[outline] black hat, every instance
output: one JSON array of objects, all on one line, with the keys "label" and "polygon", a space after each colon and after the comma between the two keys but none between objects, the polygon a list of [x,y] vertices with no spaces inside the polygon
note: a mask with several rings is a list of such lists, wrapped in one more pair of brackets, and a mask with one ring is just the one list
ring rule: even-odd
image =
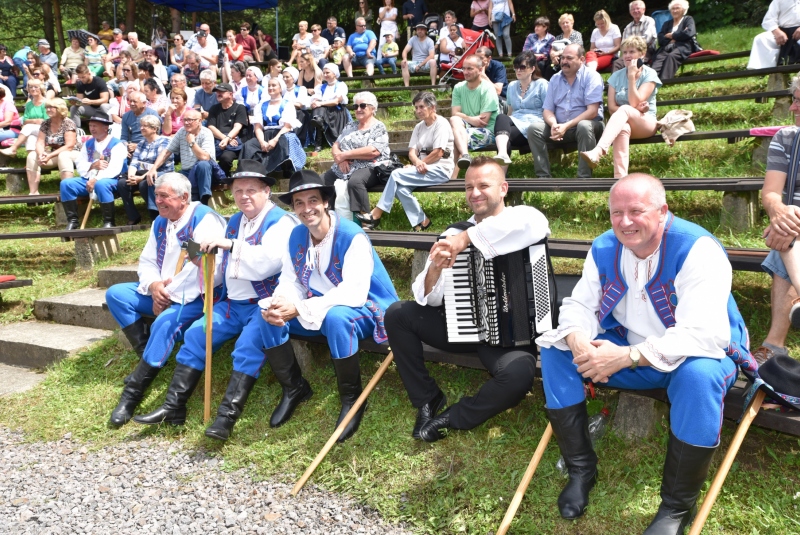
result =
[{"label": "black hat", "polygon": [[269,186],[273,186],[276,181],[273,177],[267,176],[266,169],[262,163],[256,160],[248,159],[239,160],[238,166],[236,171],[231,177],[221,180],[222,183],[228,184],[232,184],[234,180],[244,178],[253,178],[261,180]]},{"label": "black hat", "polygon": [[427,25],[423,23],[419,23],[415,25],[415,29],[422,28],[426,29],[427,31]]},{"label": "black hat", "polygon": [[113,124],[112,120],[108,114],[102,111],[98,111],[93,113],[88,119],[89,122],[97,122],[109,125]]},{"label": "black hat", "polygon": [[231,84],[225,83],[220,83],[215,86],[213,91],[218,92],[234,92],[234,90]]},{"label": "black hat", "polygon": [[767,361],[758,368],[759,377],[767,384],[761,387],[766,389],[768,398],[791,409],[800,410],[800,362],[787,355],[776,355]]},{"label": "black hat", "polygon": [[334,186],[326,186],[321,178],[316,172],[309,170],[301,170],[296,172],[290,177],[289,188],[289,192],[279,196],[279,198],[284,204],[291,205],[292,203],[293,193],[311,189],[318,189],[325,193],[330,197],[335,196],[335,190]]}]

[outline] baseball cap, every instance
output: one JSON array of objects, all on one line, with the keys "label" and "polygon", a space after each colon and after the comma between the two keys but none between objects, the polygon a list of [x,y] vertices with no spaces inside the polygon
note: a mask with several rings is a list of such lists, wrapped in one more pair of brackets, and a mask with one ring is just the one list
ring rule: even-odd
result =
[{"label": "baseball cap", "polygon": [[50,48],[50,44],[49,43],[46,39],[39,39],[37,43],[38,46],[44,46],[48,48]]},{"label": "baseball cap", "polygon": [[225,83],[220,83],[222,84],[218,84],[214,87],[214,91],[225,92],[234,92],[233,88],[231,84]]}]

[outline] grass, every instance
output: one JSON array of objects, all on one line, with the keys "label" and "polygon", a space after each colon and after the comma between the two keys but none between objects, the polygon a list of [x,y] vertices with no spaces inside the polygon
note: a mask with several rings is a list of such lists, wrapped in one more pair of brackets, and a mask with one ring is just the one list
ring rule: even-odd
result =
[{"label": "grass", "polygon": [[[372,395],[362,427],[350,442],[335,446],[310,483],[350,495],[394,522],[404,522],[417,533],[486,533],[495,530],[546,425],[540,381],[524,402],[472,431],[451,433],[446,440],[428,446],[409,437],[415,416],[393,365]],[[135,356],[109,339],[76,356],[50,367],[45,382],[27,393],[6,398],[0,404],[0,424],[24,430],[28,440],[56,440],[68,432],[91,448],[142,437],[159,436],[169,440],[184,439],[190,446],[224,458],[226,468],[251,467],[259,477],[295,482],[331,434],[339,406],[334,377],[327,357],[317,353],[307,376],[316,393],[283,428],[269,429],[267,420],[281,393],[268,367],[258,382],[232,438],[225,446],[203,437],[202,392],[191,398],[186,429],[150,428],[130,424],[119,430],[109,430],[105,423],[118,398],[122,379],[134,365]],[[564,481],[555,469],[558,451],[551,443],[513,524],[513,533],[601,534],[643,531],[658,506],[658,494],[668,426],[664,421],[654,437],[630,443],[611,432],[599,442],[600,476],[589,512],[575,523],[559,519],[555,501]],[[705,534],[791,534],[800,532],[799,495],[800,439],[752,427],[710,517]],[[56,240],[4,241],[0,242],[0,269],[35,281],[32,287],[4,291],[0,311],[0,325],[31,319],[34,300],[96,285],[96,271],[76,271],[71,244]],[[631,146],[631,170],[673,177],[762,176],[751,162],[752,143],[707,141],[666,145]],[[554,238],[591,239],[607,229],[607,196],[601,193],[524,193],[523,201],[542,210],[549,218]],[[759,233],[767,221],[763,214],[758,228],[736,234],[720,228],[721,192],[668,192],[668,202],[674,213],[703,225],[729,246],[764,247]],[[788,122],[771,116],[771,105],[741,101],[693,106],[697,129],[741,128]],[[739,273],[734,275],[734,294],[748,324],[754,345],[761,342],[769,326],[769,278],[762,273]],[[665,87],[658,95],[664,99],[766,90],[766,79],[747,78],[719,82]],[[52,207],[0,206],[0,233],[55,228]],[[436,231],[469,216],[462,194],[420,193],[419,198]],[[486,379],[486,372],[432,364],[428,369],[452,401],[475,392]],[[381,248],[379,253],[403,298],[410,298],[412,251]],[[698,37],[706,49],[733,51],[747,49],[758,28],[727,28]],[[148,235],[144,232],[120,234],[121,253],[101,266],[134,263]],[[229,342],[215,356],[212,399],[216,405],[224,392],[231,369]],[[171,362],[157,379],[139,411],[149,411],[161,404],[174,366]],[[683,71],[700,73],[744,68],[746,59],[688,66]],[[533,177],[531,156],[515,156],[508,176]],[[383,220],[381,229],[408,230],[408,221],[399,206]],[[397,121],[414,119],[411,107],[389,108],[384,120],[390,130]],[[576,160],[573,155],[553,164],[553,176],[574,177]],[[618,395],[604,389],[590,406],[591,413],[606,405],[613,411]],[[361,356],[365,381],[376,371],[383,357],[368,354]],[[558,273],[580,273],[582,260],[554,259]],[[732,426],[725,425],[713,473],[733,435]],[[58,191],[56,173],[43,177],[42,192]],[[380,101],[409,101],[411,93],[379,94]],[[596,170],[596,176],[613,176],[610,158]],[[800,350],[800,337],[792,331],[788,343],[791,353]],[[123,356],[105,369],[104,364],[114,355]],[[88,226],[99,226],[99,214],[94,214]],[[329,150],[318,158],[330,159]]]}]

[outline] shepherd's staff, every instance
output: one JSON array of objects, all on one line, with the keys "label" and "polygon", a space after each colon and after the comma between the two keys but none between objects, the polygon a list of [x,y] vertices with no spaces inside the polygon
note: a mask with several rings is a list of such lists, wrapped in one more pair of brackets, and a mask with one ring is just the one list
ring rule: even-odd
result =
[{"label": "shepherd's staff", "polygon": [[391,350],[375,374],[350,410],[331,436],[315,459],[295,485],[291,492],[292,496],[296,496],[333,446],[336,441],[344,431],[346,427],[366,400],[369,395],[390,365],[393,359],[393,353]]},{"label": "shepherd's staff", "polygon": [[205,329],[206,337],[206,354],[205,377],[204,414],[204,423],[209,422],[211,415],[211,392],[212,350],[213,302],[214,278],[215,268],[216,249],[211,252],[203,254],[204,264],[205,307],[206,321]]},{"label": "shepherd's staff", "polygon": [[498,530],[496,535],[505,535],[510,527],[512,521],[536,470],[540,462],[546,448],[553,434],[552,424],[548,423],[525,473],[510,504]]},{"label": "shepherd's staff", "polygon": [[764,390],[759,390],[755,395],[739,425],[730,445],[728,451],[717,472],[700,510],[695,519],[691,529],[689,535],[699,535],[716,500],[728,473],[739,450],[750,426],[752,422],[757,415],[762,405],[766,394]]},{"label": "shepherd's staff", "polygon": [[91,210],[94,200],[94,195],[90,195],[87,207],[81,224],[80,229],[85,229]]}]

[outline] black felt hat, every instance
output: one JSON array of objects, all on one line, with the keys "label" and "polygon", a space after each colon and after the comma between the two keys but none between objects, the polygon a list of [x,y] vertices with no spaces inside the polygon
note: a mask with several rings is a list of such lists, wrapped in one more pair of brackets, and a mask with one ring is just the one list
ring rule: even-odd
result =
[{"label": "black felt hat", "polygon": [[105,112],[101,111],[95,111],[88,119],[89,122],[97,122],[102,123],[108,125],[113,125],[113,121],[109,115]]},{"label": "black felt hat", "polygon": [[787,355],[775,355],[758,368],[759,376],[770,388],[766,388],[767,396],[774,401],[791,409],[800,410],[800,362]]},{"label": "black felt hat", "polygon": [[239,160],[238,166],[236,171],[232,176],[222,180],[220,182],[227,184],[232,184],[235,179],[248,178],[253,178],[258,179],[264,182],[269,186],[273,186],[276,182],[275,179],[267,175],[266,169],[262,163],[256,160],[249,159]]},{"label": "black felt hat", "polygon": [[280,200],[287,205],[291,205],[293,196],[295,192],[311,189],[318,189],[325,193],[330,197],[335,196],[335,190],[334,186],[327,186],[321,178],[316,172],[309,170],[301,170],[296,172],[290,177],[289,188],[289,192],[279,196]]}]

